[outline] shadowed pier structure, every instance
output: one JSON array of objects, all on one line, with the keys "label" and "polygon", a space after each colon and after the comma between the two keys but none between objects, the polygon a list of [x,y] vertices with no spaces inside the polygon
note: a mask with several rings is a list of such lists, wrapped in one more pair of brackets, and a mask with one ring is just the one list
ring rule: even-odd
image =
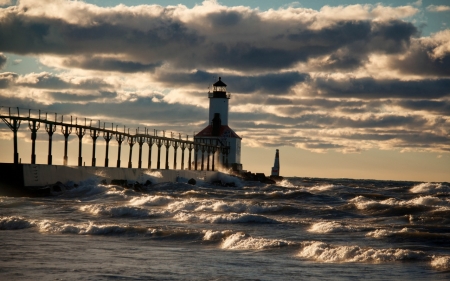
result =
[{"label": "shadowed pier structure", "polygon": [[[106,149],[104,166],[108,168],[109,162],[108,156],[109,152],[109,144],[114,136],[118,144],[118,150],[117,167],[121,167],[121,145],[125,140],[129,145],[129,151],[128,168],[132,168],[132,148],[135,143],[139,144],[138,168],[142,168],[142,145],[147,142],[149,148],[148,157],[148,169],[151,169],[152,148],[155,143],[158,149],[156,170],[161,168],[161,147],[165,145],[165,169],[170,169],[169,164],[169,156],[170,148],[173,148],[174,153],[173,164],[173,170],[177,169],[177,154],[179,147],[181,152],[181,169],[184,170],[185,149],[188,148],[188,170],[192,169],[191,155],[194,148],[194,167],[196,171],[200,167],[202,171],[205,169],[205,151],[207,155],[207,160],[206,169],[210,171],[210,156],[212,155],[212,163],[211,170],[214,171],[215,167],[215,153],[219,151],[219,158],[221,155],[227,168],[229,147],[225,145],[218,139],[207,142],[190,140],[188,134],[184,139],[180,133],[177,138],[174,133],[170,133],[170,137],[166,137],[165,130],[160,137],[157,130],[154,130],[152,135],[146,127],[144,133],[140,133],[138,127],[135,134],[130,134],[130,129],[124,126],[123,132],[118,130],[118,125],[111,124],[111,128],[106,128],[104,122],[102,128],[100,121],[92,123],[90,119],[88,124],[86,117],[83,123],[79,124],[77,117],[74,124],[72,116],[70,116],[70,122],[65,120],[63,115],[43,113],[39,110],[25,110],[15,107],[0,107],[0,117],[7,125],[13,133],[13,142],[14,147],[13,154],[14,164],[19,164],[18,142],[17,133],[22,122],[28,122],[28,126],[31,132],[31,143],[32,147],[31,158],[31,164],[36,164],[35,142],[41,124],[45,125],[45,131],[48,135],[48,156],[47,164],[51,166],[53,162],[52,147],[52,138],[58,127],[61,127],[61,132],[64,137],[64,148],[63,165],[68,166],[68,140],[73,131],[78,138],[78,166],[83,166],[82,155],[82,139],[88,130],[93,142],[92,159],[91,166],[96,167],[96,151],[97,139],[101,134],[105,142]],[[199,166],[197,154],[201,150],[201,162]]]}]

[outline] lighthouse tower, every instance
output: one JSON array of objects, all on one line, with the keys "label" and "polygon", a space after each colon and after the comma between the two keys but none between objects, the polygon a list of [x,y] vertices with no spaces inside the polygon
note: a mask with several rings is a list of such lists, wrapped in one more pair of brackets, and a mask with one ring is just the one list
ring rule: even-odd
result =
[{"label": "lighthouse tower", "polygon": [[[209,103],[209,113],[208,126],[194,136],[194,141],[198,142],[218,144],[222,146],[229,146],[230,148],[228,156],[228,166],[233,168],[233,170],[242,170],[241,157],[241,142],[242,138],[237,135],[228,125],[228,117],[230,94],[226,92],[226,85],[219,76],[219,80],[213,84],[213,91],[208,93]],[[224,163],[223,157],[219,157],[218,161],[222,166],[226,166],[227,163]]]}]

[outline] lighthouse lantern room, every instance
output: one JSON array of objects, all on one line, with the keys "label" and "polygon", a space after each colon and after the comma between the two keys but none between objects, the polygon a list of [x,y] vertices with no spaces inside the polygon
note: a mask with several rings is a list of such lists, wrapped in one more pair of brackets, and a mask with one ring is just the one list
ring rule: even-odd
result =
[{"label": "lighthouse lantern room", "polygon": [[[228,146],[230,147],[228,155],[228,166],[231,166],[235,170],[242,171],[242,166],[240,157],[241,151],[241,142],[242,138],[237,135],[228,125],[229,100],[231,95],[225,91],[227,86],[219,76],[219,80],[213,84],[213,91],[208,93],[209,101],[209,115],[208,126],[195,135],[194,139],[196,142],[209,143],[216,143],[223,146]],[[227,166],[222,157],[218,157],[217,159],[222,166]]]}]

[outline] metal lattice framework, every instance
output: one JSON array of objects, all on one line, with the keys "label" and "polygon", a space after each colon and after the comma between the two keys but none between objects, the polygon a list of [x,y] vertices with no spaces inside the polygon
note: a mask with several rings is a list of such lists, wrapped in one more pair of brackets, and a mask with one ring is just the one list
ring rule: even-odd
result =
[{"label": "metal lattice framework", "polygon": [[102,135],[106,143],[105,167],[108,167],[109,142],[114,136],[118,144],[118,150],[117,167],[120,167],[121,162],[120,158],[122,141],[126,141],[130,147],[128,168],[132,168],[132,148],[135,143],[139,143],[139,153],[138,168],[142,167],[142,144],[147,143],[149,147],[148,164],[148,169],[151,169],[151,163],[152,147],[155,143],[158,149],[157,164],[157,169],[160,169],[161,146],[165,146],[166,154],[166,158],[165,169],[169,169],[169,149],[172,147],[174,151],[174,157],[173,168],[176,169],[177,165],[176,161],[178,147],[181,151],[181,169],[184,169],[184,153],[186,148],[188,148],[189,157],[188,169],[192,170],[191,159],[191,153],[194,148],[194,169],[198,169],[198,163],[197,155],[200,150],[202,153],[201,166],[201,170],[204,170],[204,153],[207,152],[207,169],[210,170],[209,155],[213,154],[212,163],[213,172],[215,168],[214,161],[214,155],[217,151],[224,159],[224,166],[228,166],[228,160],[229,147],[222,144],[219,139],[211,139],[207,142],[201,142],[190,140],[187,134],[185,138],[180,134],[170,133],[170,137],[166,137],[166,132],[162,130],[162,136],[159,136],[157,130],[153,130],[153,134],[145,127],[144,133],[140,133],[138,127],[135,134],[130,134],[130,129],[124,126],[123,131],[118,129],[118,125],[111,124],[111,128],[107,128],[105,123],[101,127],[101,121],[95,122],[93,127],[91,120],[84,119],[84,124],[78,124],[78,118],[73,119],[70,115],[70,122],[64,120],[64,115],[59,115],[54,113],[54,118],[50,118],[53,114],[43,113],[39,110],[22,110],[25,114],[21,113],[20,107],[6,107],[0,106],[0,117],[12,131],[14,136],[14,163],[18,165],[19,159],[17,133],[22,121],[27,122],[31,131],[32,148],[31,163],[36,165],[35,144],[37,133],[42,123],[49,136],[48,155],[47,165],[52,165],[52,137],[59,125],[61,128],[61,132],[65,139],[64,150],[63,164],[68,166],[68,139],[72,132],[75,132],[79,139],[78,165],[82,166],[82,138],[88,130],[93,141],[92,166],[96,166],[96,160],[95,155],[97,138]]}]

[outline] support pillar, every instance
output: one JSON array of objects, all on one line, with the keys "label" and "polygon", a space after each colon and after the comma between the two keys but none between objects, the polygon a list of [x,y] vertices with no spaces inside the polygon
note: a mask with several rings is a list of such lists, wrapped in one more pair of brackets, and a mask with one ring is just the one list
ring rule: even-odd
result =
[{"label": "support pillar", "polygon": [[166,148],[166,152],[165,167],[166,170],[169,169],[169,150],[171,143],[171,141],[169,140],[164,140],[164,144]]},{"label": "support pillar", "polygon": [[201,167],[202,172],[204,169],[204,159],[205,145],[202,144],[201,150],[202,152]]},{"label": "support pillar", "polygon": [[49,136],[48,151],[48,165],[52,165],[52,138],[53,134],[56,130],[56,125],[53,123],[46,123],[45,125],[45,129]]},{"label": "support pillar", "polygon": [[36,140],[37,136],[37,132],[40,127],[40,123],[35,120],[30,121],[32,122],[29,121],[29,128],[31,131],[32,148],[31,157],[31,164],[36,164],[35,145]]},{"label": "support pillar", "polygon": [[94,130],[90,130],[90,135],[93,141],[92,161],[92,167],[95,167],[96,165],[96,139],[97,139],[99,135],[99,131],[95,129]]},{"label": "support pillar", "polygon": [[182,153],[181,156],[181,170],[184,170],[184,160],[186,145],[186,143],[182,142],[180,143],[181,153]]},{"label": "support pillar", "polygon": [[197,170],[198,168],[198,153],[200,146],[200,144],[196,143],[194,145],[194,169]]},{"label": "support pillar", "polygon": [[132,168],[132,151],[133,145],[134,145],[136,141],[134,137],[128,136],[127,139],[127,141],[129,145],[130,149],[129,153],[129,157],[128,168]]},{"label": "support pillar", "polygon": [[188,145],[189,156],[188,157],[188,169],[191,170],[192,170],[192,161],[191,157],[192,153],[193,145],[194,144],[190,143]]},{"label": "support pillar", "polygon": [[160,169],[160,162],[161,148],[162,144],[163,144],[161,139],[157,139],[157,142],[156,143],[158,148],[157,163],[157,169]]},{"label": "support pillar", "polygon": [[174,156],[173,169],[176,170],[177,168],[177,153],[178,145],[179,145],[178,141],[172,141],[172,143],[174,150]]},{"label": "support pillar", "polygon": [[79,139],[78,160],[78,166],[82,166],[82,139],[85,134],[85,128],[81,127],[76,127],[76,135],[77,135]]},{"label": "support pillar", "polygon": [[146,140],[149,147],[148,160],[148,168],[150,171],[151,167],[151,161],[152,151],[152,147],[154,143],[154,139],[150,137],[148,138],[146,139],[148,140]]},{"label": "support pillar", "polygon": [[207,171],[211,170],[210,169],[210,159],[211,147],[208,145],[206,149],[207,155]]},{"label": "support pillar", "polygon": [[[71,134],[72,130],[72,115],[71,118],[71,124],[69,128],[69,125],[62,125],[61,130],[62,134],[63,134],[65,139],[64,148],[64,152],[63,165],[67,166],[68,164],[68,136]],[[61,123],[63,123],[63,116],[61,116]]]},{"label": "support pillar", "polygon": [[145,137],[141,136],[139,136],[138,135],[137,140],[139,147],[139,151],[138,168],[141,169],[142,167],[142,146],[145,141]]},{"label": "support pillar", "polygon": [[[125,136],[126,135],[119,133],[116,133],[116,140],[118,143],[118,153],[117,164],[117,168],[120,168],[121,162],[121,147],[123,140],[124,142]],[[117,128],[116,127],[116,132],[117,132]]]},{"label": "support pillar", "polygon": [[[14,150],[13,152],[14,164],[19,164],[19,159],[18,148],[17,141],[18,143],[17,136],[17,132],[20,126],[21,121],[15,118],[9,118],[9,121],[4,118],[2,118],[2,119],[12,131],[13,133],[13,137],[14,141],[13,142]],[[19,117],[19,108],[17,108],[17,114]],[[10,107],[9,109],[9,116],[11,116]]]},{"label": "support pillar", "polygon": [[105,167],[108,167],[109,163],[109,143],[112,138],[114,134],[115,133],[113,133],[109,131],[103,131],[103,137],[106,142],[105,162]]}]

